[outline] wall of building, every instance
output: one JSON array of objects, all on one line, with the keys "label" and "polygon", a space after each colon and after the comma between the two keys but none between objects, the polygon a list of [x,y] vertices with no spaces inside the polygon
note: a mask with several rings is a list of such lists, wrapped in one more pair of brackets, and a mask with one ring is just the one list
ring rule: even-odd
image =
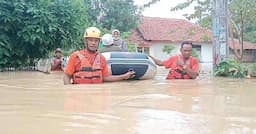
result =
[{"label": "wall of building", "polygon": [[[164,52],[163,53],[163,49],[166,44],[162,43],[158,43],[153,45],[149,48],[149,51],[150,55],[154,56],[156,58],[161,59],[163,59],[161,60],[166,59],[170,57],[170,55],[180,54],[180,44],[173,44],[175,47],[173,51],[172,50],[171,54],[168,54]],[[201,45],[201,53],[199,54],[200,56],[200,62],[207,63],[211,63],[213,61],[212,54],[213,56],[212,51],[212,46],[209,44],[205,44]]]},{"label": "wall of building", "polygon": [[169,55],[178,54],[179,52],[179,45],[175,44],[171,44],[175,46],[174,50],[169,54],[168,54],[165,52],[163,52],[163,49],[166,44],[167,43],[158,43],[156,44],[155,44],[151,46],[150,45],[150,49],[149,52],[150,50],[150,55],[154,56],[155,58],[163,60],[168,58],[171,56]]},{"label": "wall of building", "polygon": [[[256,50],[244,50],[243,58],[242,62],[249,63],[255,63],[256,61]],[[233,50],[231,48],[229,51],[230,56],[229,54],[229,57],[232,58],[236,59],[236,57]]]},{"label": "wall of building", "polygon": [[211,44],[204,44],[202,45],[201,46],[201,52],[200,61],[204,63],[212,63],[213,61],[213,54],[212,49],[213,49]]}]

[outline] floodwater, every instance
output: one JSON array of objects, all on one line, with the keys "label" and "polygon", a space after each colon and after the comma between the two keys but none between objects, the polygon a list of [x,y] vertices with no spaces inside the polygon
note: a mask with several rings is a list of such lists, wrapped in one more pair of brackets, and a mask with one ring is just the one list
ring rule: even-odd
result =
[{"label": "floodwater", "polygon": [[165,80],[165,72],[161,70],[153,80],[126,81],[110,83],[89,85],[70,85],[64,86],[62,81],[63,73],[46,74],[39,72],[0,72],[0,134],[256,134],[256,79],[242,79],[201,77],[196,80]]}]

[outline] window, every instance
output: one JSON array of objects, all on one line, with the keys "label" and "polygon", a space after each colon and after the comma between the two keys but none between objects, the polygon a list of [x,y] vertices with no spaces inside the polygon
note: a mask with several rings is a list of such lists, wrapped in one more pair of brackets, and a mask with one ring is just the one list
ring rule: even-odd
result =
[{"label": "window", "polygon": [[149,47],[137,47],[137,52],[149,54]]},{"label": "window", "polygon": [[201,45],[193,45],[192,48],[194,48],[197,52],[201,52]]},{"label": "window", "polygon": [[192,48],[192,56],[199,58],[200,61],[201,59],[201,45],[193,45]]},{"label": "window", "polygon": [[244,54],[252,55],[253,54],[253,50],[247,49],[245,49],[244,52]]},{"label": "window", "polygon": [[142,53],[143,51],[143,47],[137,47],[137,52],[138,52]]}]

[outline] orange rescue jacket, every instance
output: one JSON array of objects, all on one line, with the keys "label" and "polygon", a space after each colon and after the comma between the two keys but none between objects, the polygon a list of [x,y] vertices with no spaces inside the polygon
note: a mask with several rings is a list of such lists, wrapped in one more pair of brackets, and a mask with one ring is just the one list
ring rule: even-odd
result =
[{"label": "orange rescue jacket", "polygon": [[102,83],[103,81],[102,71],[100,59],[100,54],[97,54],[94,61],[92,65],[90,64],[88,59],[82,54],[80,52],[76,52],[77,56],[80,60],[81,61],[81,65],[79,71],[75,72],[73,75],[73,82],[76,84],[96,83]]}]

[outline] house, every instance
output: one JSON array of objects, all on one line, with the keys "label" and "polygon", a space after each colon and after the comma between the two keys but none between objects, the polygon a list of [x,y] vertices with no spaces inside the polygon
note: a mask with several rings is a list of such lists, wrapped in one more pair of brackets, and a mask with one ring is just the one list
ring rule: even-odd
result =
[{"label": "house", "polygon": [[[243,57],[243,62],[256,62],[256,44],[250,43],[252,42],[246,42],[246,40],[243,44],[243,51],[244,49],[243,54],[244,52]],[[236,49],[238,49],[242,46],[240,45],[239,44],[239,40],[235,39],[233,40],[229,39],[229,51],[230,57],[235,57],[234,50]]]},{"label": "house", "polygon": [[[200,59],[200,62],[207,63],[212,63],[213,59],[212,46],[212,34],[211,30],[202,27],[198,25],[185,20],[169,18],[147,17],[142,17],[140,22],[138,26],[132,33],[130,37],[130,41],[136,45],[136,51],[140,52],[147,53],[159,59],[166,59],[171,55],[179,53],[180,45],[181,41],[191,41],[195,45],[192,47],[196,49]],[[256,47],[254,44],[248,42],[244,42],[244,46],[245,54],[244,58],[247,59],[244,61],[255,61],[256,57],[255,53]],[[231,43],[229,43],[230,53],[232,54],[234,48],[238,48],[239,46],[238,40],[234,40],[234,45]],[[173,51],[169,54],[163,51],[164,47],[170,45],[174,46]]]}]

